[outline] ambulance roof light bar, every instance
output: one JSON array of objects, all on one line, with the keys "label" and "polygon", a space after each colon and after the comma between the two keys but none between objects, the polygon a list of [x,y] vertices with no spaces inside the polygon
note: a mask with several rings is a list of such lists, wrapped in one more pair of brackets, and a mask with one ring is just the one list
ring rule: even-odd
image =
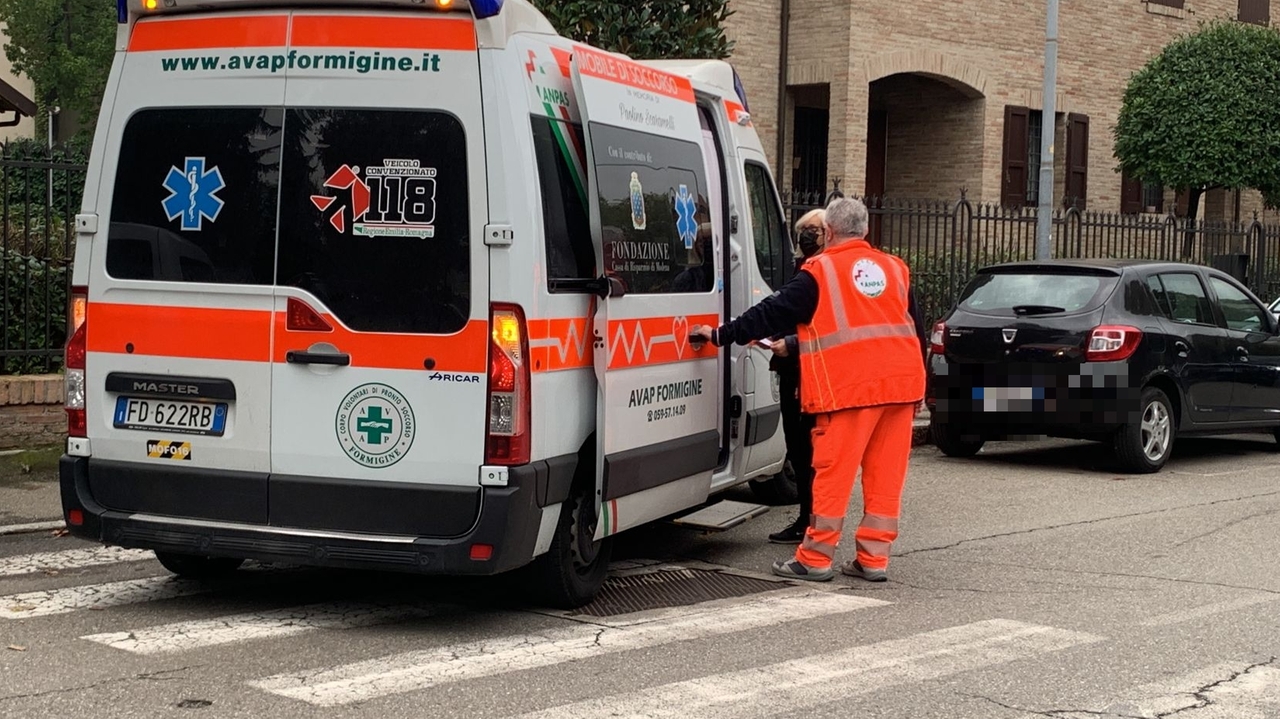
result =
[{"label": "ambulance roof light bar", "polygon": [[225,8],[283,5],[315,5],[342,6],[365,5],[388,6],[427,6],[439,10],[470,10],[475,18],[479,20],[495,17],[501,13],[505,0],[311,0],[224,0],[117,0],[118,20],[119,24],[127,24],[131,13],[138,16],[176,11],[198,11]]}]

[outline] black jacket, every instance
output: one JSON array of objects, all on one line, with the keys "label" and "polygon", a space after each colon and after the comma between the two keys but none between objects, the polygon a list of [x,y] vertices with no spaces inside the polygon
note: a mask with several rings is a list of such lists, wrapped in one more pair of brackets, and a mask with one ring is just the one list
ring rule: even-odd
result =
[{"label": "black jacket", "polygon": [[[742,315],[716,330],[716,345],[723,346],[733,343],[744,345],[760,339],[794,335],[797,327],[811,322],[818,305],[820,290],[815,278],[808,272],[802,270],[773,295],[746,310]],[[921,350],[922,362],[927,356],[927,337],[914,290],[909,290],[909,312],[914,324]],[[798,369],[798,342],[791,357]]]}]

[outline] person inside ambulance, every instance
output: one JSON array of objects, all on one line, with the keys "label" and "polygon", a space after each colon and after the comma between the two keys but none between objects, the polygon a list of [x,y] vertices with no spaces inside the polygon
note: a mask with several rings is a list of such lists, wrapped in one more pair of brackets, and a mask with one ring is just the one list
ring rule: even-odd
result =
[{"label": "person inside ambulance", "polygon": [[679,293],[708,293],[714,285],[715,270],[712,223],[704,222],[699,225],[697,238],[690,253],[690,264],[673,280],[673,291]]},{"label": "person inside ambulance", "polygon": [[[800,511],[793,523],[768,537],[770,542],[778,544],[798,544],[803,540],[812,512],[812,446],[810,434],[813,427],[813,416],[801,413],[799,389],[800,377],[799,344],[797,335],[793,332],[771,338],[770,348],[774,355],[770,362],[770,370],[778,374],[783,429],[786,443],[786,456],[794,474]],[[804,214],[795,225],[796,246],[792,249],[796,257],[795,270],[798,275],[807,260],[821,251],[825,241],[824,210],[817,209]]]},{"label": "person inside ambulance", "polygon": [[795,278],[776,293],[720,328],[694,327],[691,338],[721,346],[735,342],[741,345],[796,329],[800,347],[802,411],[815,416],[812,434],[814,456],[813,511],[807,533],[793,558],[773,563],[775,575],[809,581],[828,581],[834,577],[833,565],[855,479],[861,468],[863,480],[864,513],[855,534],[857,555],[840,568],[844,574],[870,581],[886,581],[891,545],[897,539],[901,500],[911,448],[912,419],[925,390],[925,333],[910,287],[910,273],[905,261],[875,248],[866,240],[869,220],[867,207],[856,199],[837,199],[825,209],[826,250],[807,261]]}]

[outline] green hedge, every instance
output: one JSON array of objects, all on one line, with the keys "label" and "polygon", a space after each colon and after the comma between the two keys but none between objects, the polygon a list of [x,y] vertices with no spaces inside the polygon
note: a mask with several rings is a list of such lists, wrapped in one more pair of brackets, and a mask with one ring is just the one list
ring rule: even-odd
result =
[{"label": "green hedge", "polygon": [[66,340],[67,287],[68,267],[7,251],[0,251],[0,315],[4,320],[4,350],[56,350],[52,360],[37,356],[7,357],[0,363],[0,374],[31,374],[58,370],[62,365],[61,350]]}]

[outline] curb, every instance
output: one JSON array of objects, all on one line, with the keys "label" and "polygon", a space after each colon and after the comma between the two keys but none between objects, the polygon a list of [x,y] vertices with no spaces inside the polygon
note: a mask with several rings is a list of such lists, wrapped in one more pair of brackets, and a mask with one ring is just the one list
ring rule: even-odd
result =
[{"label": "curb", "polygon": [[931,444],[929,433],[929,420],[916,420],[913,425],[912,442],[912,448]]},{"label": "curb", "polygon": [[60,519],[43,522],[10,525],[6,526],[0,526],[0,536],[33,533],[65,528],[65,521]]}]

